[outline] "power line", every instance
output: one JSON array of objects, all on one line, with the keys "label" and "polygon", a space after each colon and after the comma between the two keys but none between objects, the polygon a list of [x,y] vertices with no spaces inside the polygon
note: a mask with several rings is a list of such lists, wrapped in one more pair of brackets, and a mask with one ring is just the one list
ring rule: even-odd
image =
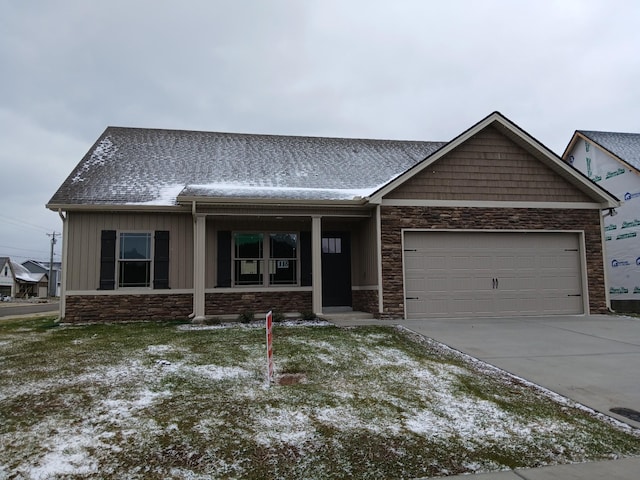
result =
[{"label": "power line", "polygon": [[20,227],[26,227],[36,229],[40,231],[48,232],[51,230],[40,225],[37,225],[18,219],[6,216],[7,215],[0,214],[0,218],[1,218],[8,222]]},{"label": "power line", "polygon": [[[27,249],[17,247],[2,245],[0,245],[0,248],[13,250],[17,250],[27,252],[40,254],[44,252],[46,253],[46,249],[41,250]],[[58,254],[54,254],[58,256],[60,255]]]}]

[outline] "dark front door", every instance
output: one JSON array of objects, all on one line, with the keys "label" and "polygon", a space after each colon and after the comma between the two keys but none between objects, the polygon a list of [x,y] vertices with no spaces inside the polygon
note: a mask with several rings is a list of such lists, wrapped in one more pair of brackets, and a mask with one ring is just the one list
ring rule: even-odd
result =
[{"label": "dark front door", "polygon": [[322,286],[323,306],[327,307],[336,306],[352,306],[351,293],[351,270],[350,247],[350,236],[349,232],[323,232],[322,237]]}]

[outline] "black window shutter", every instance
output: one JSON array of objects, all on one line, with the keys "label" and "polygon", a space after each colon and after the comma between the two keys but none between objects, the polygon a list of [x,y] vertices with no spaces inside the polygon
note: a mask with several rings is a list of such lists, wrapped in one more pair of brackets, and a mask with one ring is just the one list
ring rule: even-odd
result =
[{"label": "black window shutter", "polygon": [[103,230],[101,233],[101,246],[100,269],[100,279],[99,290],[115,290],[115,275],[116,259],[115,255],[116,251],[116,230]]},{"label": "black window shutter", "polygon": [[154,257],[154,289],[169,289],[169,231],[156,231],[155,234]]},{"label": "black window shutter", "polygon": [[300,231],[300,259],[301,267],[300,265],[301,277],[301,286],[312,286],[312,245],[311,232],[307,231]]},{"label": "black window shutter", "polygon": [[218,231],[217,240],[217,287],[231,287],[231,242],[232,236],[230,231]]}]

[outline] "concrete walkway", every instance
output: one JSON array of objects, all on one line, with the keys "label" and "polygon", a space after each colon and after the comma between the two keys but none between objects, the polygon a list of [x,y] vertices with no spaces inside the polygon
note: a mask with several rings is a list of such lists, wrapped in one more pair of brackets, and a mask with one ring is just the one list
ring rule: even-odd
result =
[{"label": "concrete walkway", "polygon": [[[351,326],[371,324],[399,324],[421,335],[432,338],[451,347],[565,396],[640,429],[640,422],[610,412],[610,408],[624,408],[640,411],[640,319],[629,317],[604,315],[458,319],[406,320],[391,322],[335,315],[327,318],[340,326]],[[544,480],[549,479],[608,479],[635,480],[640,478],[640,457],[609,461],[545,467],[475,475],[479,480],[512,479]],[[471,478],[466,475],[451,478]]]}]

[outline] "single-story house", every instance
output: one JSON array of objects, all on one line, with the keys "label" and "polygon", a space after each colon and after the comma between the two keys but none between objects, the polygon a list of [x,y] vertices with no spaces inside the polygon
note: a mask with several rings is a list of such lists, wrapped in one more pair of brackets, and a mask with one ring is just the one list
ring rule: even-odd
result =
[{"label": "single-story house", "polygon": [[563,154],[563,159],[588,177],[623,201],[620,207],[606,213],[604,218],[607,286],[612,308],[617,311],[626,312],[640,312],[640,134],[596,131],[576,130]]},{"label": "single-story house", "polygon": [[55,297],[60,296],[60,284],[61,262],[55,262],[55,260],[51,266],[49,262],[38,261],[31,259],[21,263],[28,271],[34,274],[40,274],[45,273],[52,278],[50,278],[48,290],[48,296]]},{"label": "single-story house", "polygon": [[243,134],[108,127],[46,205],[63,217],[63,279],[61,317],[68,322],[192,317],[197,322],[209,316],[269,311],[322,313],[339,308],[368,312],[380,318],[410,318],[602,313],[609,308],[604,282],[601,211],[620,206],[617,198],[595,184],[501,114],[495,111],[449,142],[398,141]]},{"label": "single-story house", "polygon": [[0,297],[22,298],[47,297],[48,277],[46,273],[32,273],[22,265],[15,262],[11,261],[9,257],[0,257]]}]

